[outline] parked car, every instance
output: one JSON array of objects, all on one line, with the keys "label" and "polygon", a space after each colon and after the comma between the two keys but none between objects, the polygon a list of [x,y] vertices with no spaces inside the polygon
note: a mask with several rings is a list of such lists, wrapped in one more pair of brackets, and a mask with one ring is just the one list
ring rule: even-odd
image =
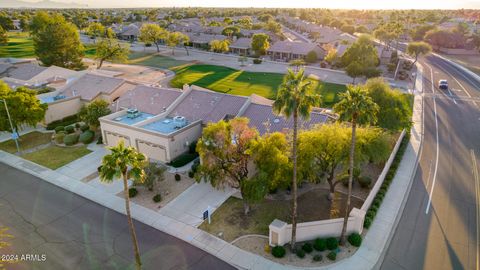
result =
[{"label": "parked car", "polygon": [[440,80],[439,83],[439,89],[444,90],[448,90],[448,81],[446,80]]}]

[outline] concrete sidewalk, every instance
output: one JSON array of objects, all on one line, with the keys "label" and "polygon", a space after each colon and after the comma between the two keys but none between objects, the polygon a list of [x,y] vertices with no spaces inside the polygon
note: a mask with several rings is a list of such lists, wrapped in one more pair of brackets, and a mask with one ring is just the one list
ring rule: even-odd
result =
[{"label": "concrete sidewalk", "polygon": [[81,180],[91,175],[97,171],[98,166],[100,166],[102,158],[107,154],[107,149],[105,149],[103,145],[97,145],[94,141],[94,143],[89,144],[87,148],[92,151],[92,152],[55,170],[62,174],[73,178],[79,180]]}]

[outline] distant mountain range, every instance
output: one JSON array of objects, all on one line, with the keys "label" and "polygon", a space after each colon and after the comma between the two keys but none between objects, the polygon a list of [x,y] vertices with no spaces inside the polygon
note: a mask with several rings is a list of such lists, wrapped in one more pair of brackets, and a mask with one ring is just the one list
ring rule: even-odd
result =
[{"label": "distant mountain range", "polygon": [[0,3],[0,8],[45,8],[50,9],[57,8],[61,9],[70,8],[87,8],[88,6],[84,4],[80,4],[72,2],[70,3],[57,2],[48,0],[44,0],[37,2],[30,2],[18,0],[1,0]]}]

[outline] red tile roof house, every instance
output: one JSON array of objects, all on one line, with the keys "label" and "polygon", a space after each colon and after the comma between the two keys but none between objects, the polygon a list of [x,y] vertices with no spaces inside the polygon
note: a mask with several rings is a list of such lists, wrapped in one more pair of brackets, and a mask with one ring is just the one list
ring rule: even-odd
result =
[{"label": "red tile roof house", "polygon": [[[273,115],[271,105],[272,101],[255,95],[248,97],[231,95],[219,93],[195,86],[185,85],[183,90],[138,86],[124,94],[114,105],[116,113],[100,118],[102,134],[104,143],[110,146],[116,145],[120,140],[124,140],[126,144],[133,146],[141,152],[147,155],[150,159],[166,163],[171,161],[188,150],[189,145],[200,137],[204,126],[211,123],[243,116],[248,117],[251,125],[259,130],[260,134],[277,131],[285,132],[293,127],[292,119],[287,120],[282,117]],[[326,123],[331,117],[319,111],[314,111],[309,122],[302,123],[302,127],[307,128],[314,124]]]},{"label": "red tile roof house", "polygon": [[291,60],[298,59],[305,59],[307,54],[312,51],[316,53],[318,59],[320,60],[324,58],[326,54],[325,50],[318,45],[313,43],[296,42],[288,41],[276,41],[267,51],[267,53],[273,61],[282,61],[287,62]]},{"label": "red tile roof house", "polygon": [[80,109],[83,105],[98,99],[102,99],[110,103],[111,103],[129,90],[133,89],[136,85],[123,79],[110,77],[88,73],[82,73],[79,77],[70,82],[65,86],[54,92],[38,96],[41,101],[48,104],[48,109],[45,116],[45,123],[47,124],[53,121],[78,113]]}]

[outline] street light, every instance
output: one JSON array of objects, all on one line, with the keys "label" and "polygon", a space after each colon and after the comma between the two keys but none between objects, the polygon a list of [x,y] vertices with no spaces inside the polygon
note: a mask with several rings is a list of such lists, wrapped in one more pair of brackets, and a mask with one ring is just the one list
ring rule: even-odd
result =
[{"label": "street light", "polygon": [[18,140],[18,135],[13,127],[13,126],[9,112],[7,105],[7,103],[5,99],[0,99],[0,101],[3,101],[9,121],[12,132],[12,137],[14,140],[16,144],[17,152],[20,153],[20,150]]}]

